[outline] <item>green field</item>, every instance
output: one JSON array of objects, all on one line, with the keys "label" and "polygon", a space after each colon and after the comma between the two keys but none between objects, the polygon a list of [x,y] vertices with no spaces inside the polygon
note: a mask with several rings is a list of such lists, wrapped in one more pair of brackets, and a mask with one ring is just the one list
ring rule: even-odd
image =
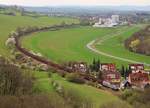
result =
[{"label": "green field", "polygon": [[42,17],[36,18],[24,16],[12,16],[4,15],[0,15],[0,55],[2,55],[7,57],[11,54],[8,52],[10,52],[5,45],[5,41],[7,40],[8,36],[8,34],[15,30],[17,27],[32,26],[43,26],[50,25],[59,24],[64,21],[67,23],[73,23],[71,22],[78,23],[78,20],[74,19],[66,18],[60,17],[62,18],[56,17]]},{"label": "green field", "polygon": [[62,85],[65,89],[76,91],[77,94],[83,98],[87,98],[91,99],[94,105],[94,108],[100,108],[98,107],[105,103],[115,101],[121,101],[118,97],[113,95],[110,93],[106,91],[100,90],[102,89],[97,89],[93,87],[86,85],[82,85],[69,82],[67,80],[56,74],[53,74],[51,78],[48,77],[48,73],[44,72],[37,72],[36,70],[35,74],[34,74],[37,79],[37,82],[36,87],[40,88],[44,93],[52,92],[56,93],[55,92],[51,84],[51,82],[52,80],[57,82]]},{"label": "green field", "polygon": [[112,38],[109,38],[106,40],[100,45],[96,45],[96,48],[105,52],[116,56],[123,57],[130,59],[137,60],[135,61],[150,63],[149,58],[150,60],[150,57],[129,52],[129,51],[124,48],[123,44],[118,41],[118,38],[122,36],[123,40],[130,36],[135,32],[142,28],[144,26],[134,25],[130,27],[128,27],[124,26],[115,28],[102,28],[82,27],[66,29],[62,29],[58,31],[52,31],[44,32],[33,34],[24,38],[22,42],[23,46],[26,48],[35,52],[39,52],[44,56],[49,58],[50,59],[60,63],[61,62],[73,60],[76,61],[85,61],[89,63],[92,62],[93,58],[98,58],[103,62],[110,62],[115,63],[119,66],[123,65],[122,64],[126,65],[129,63],[128,62],[117,60],[116,59],[97,54],[89,50],[86,46],[89,42],[95,39],[101,40],[101,38],[105,38],[106,37],[115,35],[117,32],[121,32],[121,36],[116,36]]}]

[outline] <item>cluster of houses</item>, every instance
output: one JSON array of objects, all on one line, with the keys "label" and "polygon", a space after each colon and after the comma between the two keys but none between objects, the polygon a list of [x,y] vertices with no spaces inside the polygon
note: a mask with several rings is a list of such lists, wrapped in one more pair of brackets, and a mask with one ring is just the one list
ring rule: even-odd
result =
[{"label": "cluster of houses", "polygon": [[119,23],[119,15],[112,15],[111,18],[99,18],[99,22],[96,23],[92,26],[95,27],[110,27],[117,26]]},{"label": "cluster of houses", "polygon": [[[98,70],[102,72],[102,78],[101,76],[102,81],[102,85],[116,90],[117,89],[124,89],[129,87],[132,88],[138,88],[143,89],[148,86],[150,85],[150,79],[149,72],[145,71],[144,66],[143,64],[129,64],[129,71],[131,71],[126,79],[124,79],[122,78],[120,73],[117,69],[115,64],[111,63],[101,63],[100,66],[100,70]],[[89,71],[88,66],[85,62],[72,62],[67,66],[75,72],[85,72]]]},{"label": "cluster of houses", "polygon": [[124,25],[129,23],[125,21],[120,21],[120,16],[118,15],[112,15],[111,18],[99,18],[99,21],[92,26],[95,27],[113,27],[119,25]]}]

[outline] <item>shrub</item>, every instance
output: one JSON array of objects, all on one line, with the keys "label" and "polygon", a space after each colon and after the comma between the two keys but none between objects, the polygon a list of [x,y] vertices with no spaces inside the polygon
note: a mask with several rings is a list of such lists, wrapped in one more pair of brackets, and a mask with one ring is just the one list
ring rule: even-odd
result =
[{"label": "shrub", "polygon": [[0,108],[70,108],[72,107],[68,107],[68,105],[64,103],[64,102],[58,95],[51,93],[50,93],[46,95],[42,94],[38,95],[28,95],[18,96],[20,97],[16,96],[0,96]]},{"label": "shrub", "polygon": [[66,75],[66,73],[65,72],[61,72],[58,74],[62,77],[65,77]]},{"label": "shrub", "polygon": [[106,103],[101,106],[100,108],[132,108],[125,102],[118,101],[114,101],[112,102]]},{"label": "shrub", "polygon": [[67,74],[66,79],[67,77],[67,80],[74,83],[83,84],[85,83],[85,80],[76,73],[69,73],[71,74]]},{"label": "shrub", "polygon": [[120,98],[121,96],[121,99],[126,100],[133,95],[133,91],[131,90],[126,90],[121,94]]},{"label": "shrub", "polygon": [[25,72],[21,70],[16,66],[8,64],[2,64],[4,65],[0,65],[0,95],[13,95],[24,94],[28,94],[32,93],[33,81],[33,77],[28,73],[30,72]]},{"label": "shrub", "polygon": [[48,72],[48,77],[51,78],[52,77],[52,73],[50,72]]},{"label": "shrub", "polygon": [[86,97],[82,97],[78,94],[79,93],[72,89],[64,89],[63,92],[63,97],[66,101],[66,103],[71,105],[72,107],[73,108],[95,108],[93,106],[93,102],[90,98]]}]

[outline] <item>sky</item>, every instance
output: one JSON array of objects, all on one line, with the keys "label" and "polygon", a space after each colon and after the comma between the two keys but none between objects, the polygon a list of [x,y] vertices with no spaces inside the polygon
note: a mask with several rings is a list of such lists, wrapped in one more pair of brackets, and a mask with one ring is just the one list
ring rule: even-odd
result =
[{"label": "sky", "polygon": [[89,5],[143,5],[141,6],[145,5],[149,5],[150,7],[150,0],[0,0],[0,4],[13,5],[17,5],[32,6],[49,6],[53,5],[51,6],[60,5],[86,5],[84,6]]}]

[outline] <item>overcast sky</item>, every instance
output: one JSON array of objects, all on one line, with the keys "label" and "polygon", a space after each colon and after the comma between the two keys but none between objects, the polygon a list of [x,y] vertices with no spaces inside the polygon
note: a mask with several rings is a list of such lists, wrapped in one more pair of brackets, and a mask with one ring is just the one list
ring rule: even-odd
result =
[{"label": "overcast sky", "polygon": [[44,6],[59,5],[86,5],[84,6],[89,5],[150,5],[150,0],[0,0],[0,4],[15,5],[13,4],[18,5],[34,6]]}]

